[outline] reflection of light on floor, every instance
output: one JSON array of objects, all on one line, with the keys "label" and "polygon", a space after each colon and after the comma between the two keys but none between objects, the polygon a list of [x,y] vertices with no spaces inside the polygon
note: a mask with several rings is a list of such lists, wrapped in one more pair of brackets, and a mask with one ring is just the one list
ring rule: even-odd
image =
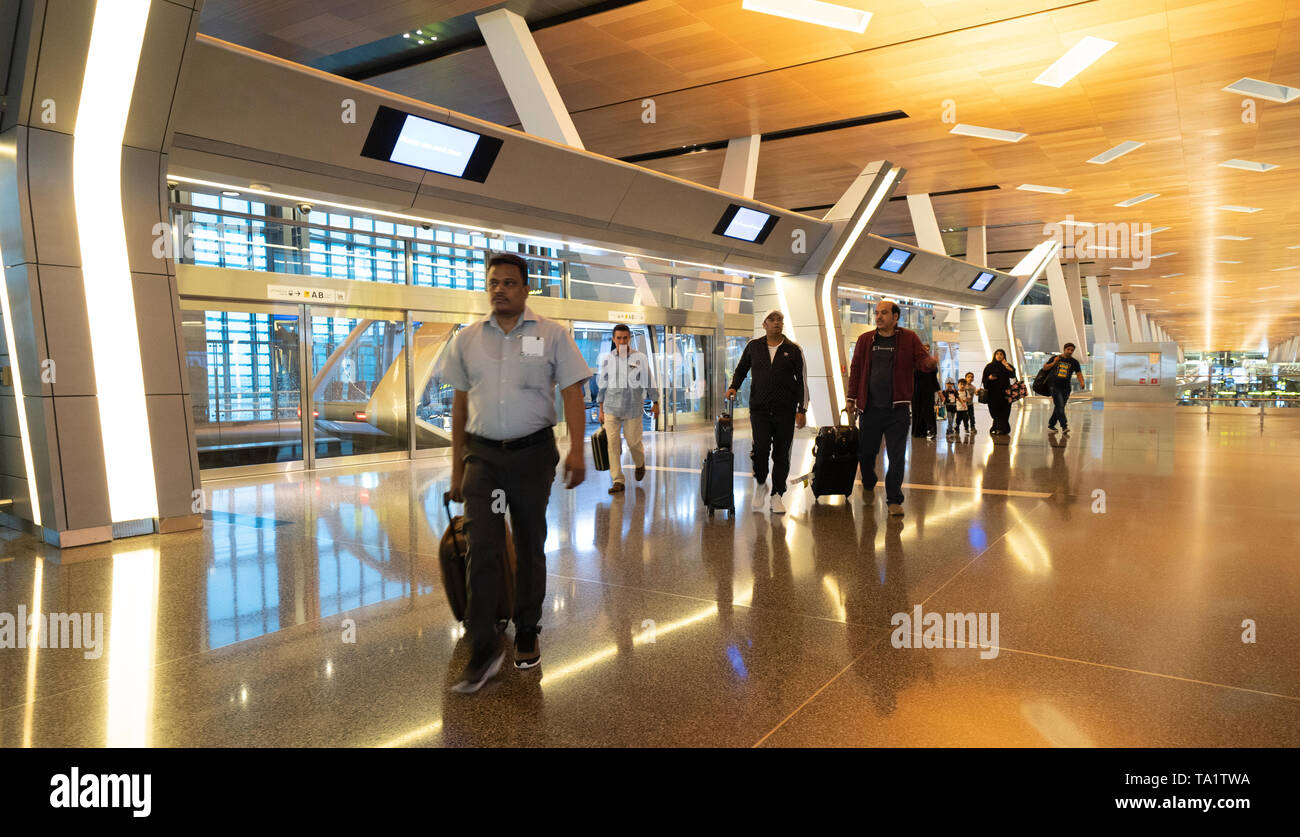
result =
[{"label": "reflection of light on floor", "polygon": [[393,748],[406,746],[421,739],[441,732],[443,725],[443,720],[439,720],[413,730],[377,745],[380,748]]},{"label": "reflection of light on floor", "polygon": [[1027,523],[1019,511],[1013,506],[1008,506],[1016,520],[1018,527],[1008,531],[1006,538],[1012,553],[1025,569],[1032,573],[1048,572],[1052,569],[1050,552],[1040,539],[1033,524]]},{"label": "reflection of light on floor", "polygon": [[146,747],[151,745],[157,610],[159,552],[157,548],[146,548],[114,555],[112,565],[112,584],[108,660],[109,678],[106,747]]},{"label": "reflection of light on floor", "polygon": [[823,584],[831,598],[832,605],[836,608],[838,616],[838,620],[843,622],[847,621],[846,609],[843,598],[836,579],[830,576],[825,576],[823,579]]},{"label": "reflection of light on floor", "polygon": [[1027,701],[1021,704],[1021,715],[1054,747],[1096,747],[1095,743],[1067,717],[1048,703],[1041,701]]},{"label": "reflection of light on floor", "polygon": [[[718,608],[717,604],[712,604],[684,618],[665,623],[659,623],[633,636],[633,646],[653,644],[663,637],[690,626],[717,616]],[[619,646],[612,644],[583,658],[556,668],[548,669],[544,667],[541,680],[542,685],[553,684],[573,674],[587,669],[598,663],[616,656]],[[752,600],[753,590],[752,586],[733,601],[736,606],[748,606]]]},{"label": "reflection of light on floor", "polygon": [[[23,748],[32,747],[32,730],[37,668],[37,659],[39,639],[34,629],[28,640],[29,655],[27,668],[26,703],[24,715]],[[34,589],[32,598],[31,613],[39,619],[42,605],[43,572],[44,560],[37,557],[35,564],[34,581]],[[17,625],[18,631],[26,631],[26,625]]]}]

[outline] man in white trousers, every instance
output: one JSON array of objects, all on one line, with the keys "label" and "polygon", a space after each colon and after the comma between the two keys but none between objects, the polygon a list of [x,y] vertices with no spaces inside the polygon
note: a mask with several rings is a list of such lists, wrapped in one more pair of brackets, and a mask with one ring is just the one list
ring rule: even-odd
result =
[{"label": "man in white trousers", "polygon": [[607,435],[612,483],[608,493],[617,494],[625,491],[624,476],[621,460],[622,450],[621,437],[626,439],[635,469],[636,481],[642,480],[645,473],[645,457],[642,439],[644,402],[647,397],[651,398],[653,415],[657,419],[659,412],[659,393],[652,379],[649,359],[644,353],[631,348],[631,332],[627,325],[617,324],[613,331],[614,349],[600,358],[598,377],[599,419]]}]

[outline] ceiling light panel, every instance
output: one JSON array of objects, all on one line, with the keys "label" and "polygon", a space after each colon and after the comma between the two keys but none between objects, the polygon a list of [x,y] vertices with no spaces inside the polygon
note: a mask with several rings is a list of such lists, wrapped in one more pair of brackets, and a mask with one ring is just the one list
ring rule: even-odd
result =
[{"label": "ceiling light panel", "polygon": [[1229,235],[1216,236],[1216,238],[1220,240],[1241,241],[1251,240],[1252,237]]},{"label": "ceiling light panel", "polygon": [[1222,205],[1215,208],[1224,211],[1229,211],[1243,213],[1254,213],[1262,210],[1260,209],[1262,208],[1237,205]]},{"label": "ceiling light panel", "polygon": [[1125,141],[1102,153],[1088,160],[1087,163],[1100,164],[1105,164],[1142,146],[1145,143],[1133,141]]},{"label": "ceiling light panel", "polygon": [[1280,103],[1288,103],[1300,97],[1300,89],[1246,77],[1223,88],[1224,91]]},{"label": "ceiling light panel", "polygon": [[1159,193],[1147,193],[1116,203],[1115,206],[1120,207],[1130,207],[1159,196]]},{"label": "ceiling light panel", "polygon": [[815,0],[743,0],[742,8],[748,10],[861,34],[865,31],[873,13]]},{"label": "ceiling light panel", "polygon": [[1055,88],[1061,87],[1118,44],[1115,42],[1087,35],[1077,43],[1060,58],[1034,80],[1034,83]]},{"label": "ceiling light panel", "polygon": [[1270,171],[1279,167],[1277,164],[1248,161],[1237,159],[1231,159],[1218,164],[1222,167],[1225,167],[1250,171],[1263,172]]},{"label": "ceiling light panel", "polygon": [[1055,194],[1066,194],[1070,192],[1070,188],[1048,186],[1032,184],[1023,184],[1017,187],[1018,190],[1036,192]]},{"label": "ceiling light panel", "polygon": [[989,128],[965,124],[957,124],[949,133],[1007,142],[1017,142],[1026,137],[1026,133]]}]

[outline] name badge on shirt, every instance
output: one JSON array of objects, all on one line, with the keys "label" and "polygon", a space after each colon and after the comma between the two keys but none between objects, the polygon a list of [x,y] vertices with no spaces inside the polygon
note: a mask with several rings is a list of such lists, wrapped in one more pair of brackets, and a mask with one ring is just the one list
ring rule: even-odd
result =
[{"label": "name badge on shirt", "polygon": [[539,336],[525,335],[522,339],[522,355],[525,357],[542,357],[544,352],[544,339]]}]

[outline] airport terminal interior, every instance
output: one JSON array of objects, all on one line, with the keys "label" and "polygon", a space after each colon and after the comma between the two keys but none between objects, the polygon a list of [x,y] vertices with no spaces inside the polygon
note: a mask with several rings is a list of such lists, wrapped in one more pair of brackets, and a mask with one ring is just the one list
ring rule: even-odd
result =
[{"label": "airport terminal interior", "polygon": [[[1300,450],[1300,103],[1300,5],[1282,0],[987,0],[506,0],[13,0],[0,7],[0,303],[0,747],[1300,747],[1299,513],[1293,500]],[[455,692],[473,649],[448,597],[443,538],[454,514],[452,346],[493,312],[487,262],[503,252],[526,260],[527,309],[560,325],[590,369],[573,429],[553,389],[560,465],[548,501],[540,666],[504,666],[472,695]],[[894,308],[936,369],[915,371],[899,509],[886,500],[884,454],[842,494],[815,494],[820,430],[844,423],[858,344],[889,337],[877,314]],[[732,377],[773,310],[803,354],[807,425],[794,431],[783,506],[755,494],[754,435],[772,367],[755,364],[730,402]],[[653,383],[630,406],[644,436],[644,473],[623,449],[624,491],[596,466],[590,439],[601,427],[601,365],[624,326]],[[733,423],[732,509],[706,505],[702,480],[727,415]],[[970,373],[980,391],[966,428],[935,389]],[[1066,343],[1078,364],[1061,421],[1050,388]],[[1024,392],[982,388],[1000,349]],[[587,459],[584,482],[566,488],[563,459],[573,445]],[[991,433],[995,408],[1008,409],[1009,432]]]}]

